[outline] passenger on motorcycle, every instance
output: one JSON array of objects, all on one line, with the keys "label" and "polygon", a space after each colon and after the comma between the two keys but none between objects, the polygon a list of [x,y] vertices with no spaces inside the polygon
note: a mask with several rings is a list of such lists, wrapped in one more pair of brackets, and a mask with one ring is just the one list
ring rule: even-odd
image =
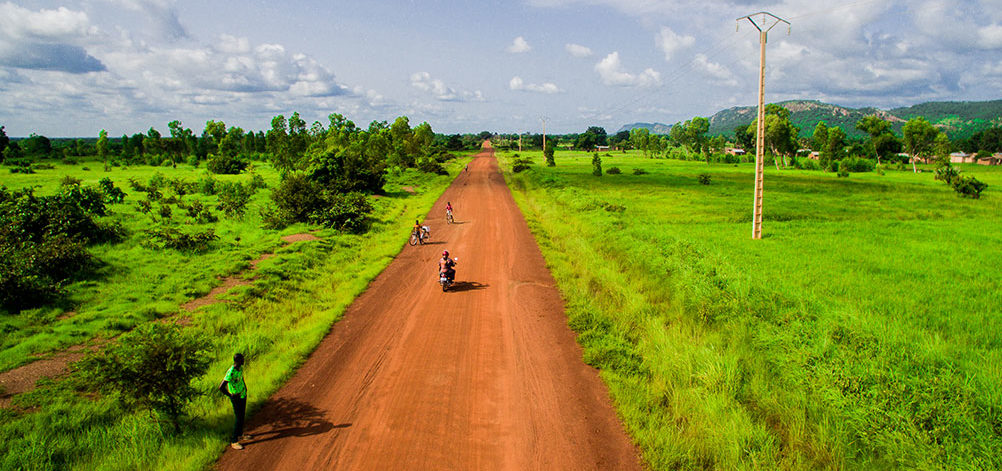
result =
[{"label": "passenger on motorcycle", "polygon": [[439,261],[439,273],[442,274],[444,273],[447,279],[451,282],[453,282],[455,278],[455,270],[456,260],[449,258],[449,253],[447,250],[443,252],[442,257]]}]

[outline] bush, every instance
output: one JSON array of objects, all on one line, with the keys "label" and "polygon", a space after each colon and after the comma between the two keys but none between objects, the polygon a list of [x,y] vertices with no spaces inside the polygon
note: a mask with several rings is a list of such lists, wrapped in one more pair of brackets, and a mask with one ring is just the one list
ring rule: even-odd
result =
[{"label": "bush", "polygon": [[513,156],[515,157],[512,164],[512,173],[518,173],[530,169],[533,163],[531,159],[527,157],[519,157],[517,153]]},{"label": "bush", "polygon": [[116,187],[110,178],[105,177],[99,181],[99,187],[105,197],[105,203],[114,204],[122,203],[126,195],[121,189]]},{"label": "bush", "polygon": [[702,173],[697,176],[697,178],[698,182],[703,185],[709,185],[711,182],[711,176],[706,173]]},{"label": "bush", "polygon": [[431,157],[421,159],[418,163],[418,169],[424,172],[429,173],[433,173],[439,175],[448,175],[448,172],[444,168],[438,161]]},{"label": "bush", "polygon": [[65,186],[78,185],[82,184],[82,180],[78,178],[74,177],[70,175],[65,175],[60,181],[60,186]]},{"label": "bush", "polygon": [[154,323],[147,324],[121,336],[116,342],[101,353],[91,355],[77,365],[84,382],[100,392],[113,396],[128,409],[140,407],[163,420],[177,433],[181,431],[181,424],[186,414],[187,405],[201,393],[191,385],[192,381],[205,374],[210,363],[207,339],[184,329],[176,324]]},{"label": "bush", "polygon": [[362,232],[367,228],[369,214],[373,209],[366,195],[360,192],[353,192],[348,194],[330,193],[326,195],[326,205],[321,209],[314,212],[311,218],[316,223],[332,228],[344,231],[357,233]]},{"label": "bush", "polygon": [[207,161],[206,168],[211,172],[217,174],[239,174],[247,167],[248,163],[247,161],[241,158],[233,156],[220,155],[212,158]]},{"label": "bush", "polygon": [[598,153],[594,153],[592,161],[593,170],[592,172],[593,176],[602,176],[602,171],[601,158]]},{"label": "bush", "polygon": [[250,198],[253,193],[251,188],[245,187],[238,183],[223,183],[218,190],[218,194],[219,202],[216,208],[221,211],[228,217],[235,218],[239,218],[243,216]]},{"label": "bush", "polygon": [[204,195],[215,195],[217,190],[216,188],[218,183],[218,181],[210,175],[198,181],[199,192]]},{"label": "bush", "polygon": [[611,167],[605,171],[608,174],[622,174],[621,169],[620,169],[617,167]]},{"label": "bush", "polygon": [[874,160],[852,157],[842,160],[838,169],[848,172],[861,173],[874,171],[876,164]]},{"label": "bush", "polygon": [[325,203],[322,195],[323,191],[319,184],[312,181],[304,174],[295,173],[289,175],[277,186],[272,191],[271,199],[275,202],[277,209],[274,213],[263,214],[269,227],[280,227],[296,222],[307,222],[312,214],[322,209]]},{"label": "bush", "polygon": [[264,179],[260,174],[254,173],[251,177],[251,179],[249,183],[249,187],[253,190],[262,189],[268,188],[268,186]]},{"label": "bush", "polygon": [[960,177],[960,172],[956,168],[951,165],[947,164],[935,170],[934,179],[944,182],[948,184],[953,185],[954,181]]},{"label": "bush", "polygon": [[633,174],[636,175],[644,175],[648,173],[647,171],[641,168],[634,168],[633,170]]},{"label": "bush", "polygon": [[0,304],[15,309],[34,306],[51,300],[59,295],[64,284],[93,265],[93,258],[85,251],[85,245],[92,242],[112,240],[120,236],[120,229],[114,226],[105,226],[98,223],[94,217],[105,214],[103,195],[95,189],[71,185],[60,189],[56,195],[43,197],[34,195],[33,189],[24,189],[11,192],[0,185]]},{"label": "bush", "polygon": [[219,239],[211,228],[203,231],[196,231],[189,233],[184,232],[175,227],[169,226],[160,226],[146,231],[146,238],[143,243],[148,247],[158,249],[174,249],[184,251],[192,251],[199,252],[207,250],[212,242]]},{"label": "bush", "polygon": [[954,179],[952,186],[957,193],[964,197],[969,197],[973,199],[979,199],[982,191],[988,187],[987,183],[982,182],[971,176],[959,176]]}]

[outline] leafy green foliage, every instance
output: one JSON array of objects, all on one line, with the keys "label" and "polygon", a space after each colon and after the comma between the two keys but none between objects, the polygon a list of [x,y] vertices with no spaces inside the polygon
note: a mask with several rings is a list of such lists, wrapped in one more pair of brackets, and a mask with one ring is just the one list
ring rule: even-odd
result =
[{"label": "leafy green foliage", "polygon": [[246,186],[239,183],[224,183],[218,186],[217,194],[219,201],[217,209],[223,212],[227,217],[234,218],[239,218],[243,216],[246,210],[247,205],[254,192],[253,188],[249,185]]},{"label": "leafy green foliage", "polygon": [[100,392],[112,395],[128,408],[140,407],[157,415],[173,428],[174,433],[181,432],[182,421],[186,415],[186,405],[201,394],[191,382],[206,373],[210,362],[207,339],[184,329],[176,324],[153,322],[123,335],[112,345],[100,353],[87,357],[78,365],[85,383]]},{"label": "leafy green foliage", "polygon": [[33,189],[10,190],[0,185],[0,284],[3,288],[0,303],[6,307],[18,309],[48,301],[57,297],[66,281],[92,266],[92,257],[84,250],[87,243],[116,239],[120,235],[116,227],[99,224],[95,218],[106,214],[103,193],[92,188],[72,184],[61,188],[56,195],[44,197],[36,196]]},{"label": "leafy green foliage", "polygon": [[697,176],[697,180],[700,184],[705,185],[709,185],[711,182],[711,175],[707,173],[701,173]]},{"label": "leafy green foliage", "polygon": [[144,243],[147,247],[158,249],[172,249],[184,251],[201,252],[208,250],[212,242],[218,239],[213,229],[193,230],[186,232],[176,227],[167,225],[161,225],[150,229],[145,232],[146,237]]},{"label": "leafy green foliage", "polygon": [[517,173],[530,169],[533,162],[530,157],[519,157],[518,154],[514,154],[512,162],[512,172]]},{"label": "leafy green foliage", "polygon": [[600,155],[598,153],[594,153],[592,160],[592,176],[602,176],[603,172],[602,171],[602,163]]},{"label": "leafy green foliage", "polygon": [[240,158],[235,155],[221,154],[207,161],[206,168],[211,172],[217,174],[238,174],[242,172],[247,168],[248,162],[244,159]]},{"label": "leafy green foliage", "polygon": [[374,210],[366,194],[359,192],[344,193],[328,193],[324,195],[325,204],[311,215],[311,220],[326,227],[353,233],[363,232],[368,226],[368,215]]},{"label": "leafy green foliage", "polygon": [[120,188],[116,187],[110,178],[106,177],[99,180],[99,187],[105,198],[105,202],[111,204],[118,204],[123,202],[126,195]]},{"label": "leafy green foliage", "polygon": [[621,174],[622,172],[620,168],[615,166],[607,169],[606,172],[608,174]]}]

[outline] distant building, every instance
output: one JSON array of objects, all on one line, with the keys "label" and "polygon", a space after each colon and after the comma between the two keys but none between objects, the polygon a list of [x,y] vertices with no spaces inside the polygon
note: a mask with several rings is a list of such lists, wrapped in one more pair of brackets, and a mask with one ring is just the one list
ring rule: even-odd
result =
[{"label": "distant building", "polygon": [[610,146],[606,145],[597,145],[596,147],[595,145],[595,150],[600,152],[604,151],[608,151],[610,150]]},{"label": "distant building", "polygon": [[729,155],[741,156],[746,154],[745,150],[741,148],[725,148],[725,153]]},{"label": "distant building", "polygon": [[962,152],[955,152],[950,154],[950,163],[974,163],[976,159],[976,155]]},{"label": "distant building", "polygon": [[980,165],[990,165],[988,166],[1002,165],[1002,153],[996,153],[990,156],[978,158],[976,163]]}]

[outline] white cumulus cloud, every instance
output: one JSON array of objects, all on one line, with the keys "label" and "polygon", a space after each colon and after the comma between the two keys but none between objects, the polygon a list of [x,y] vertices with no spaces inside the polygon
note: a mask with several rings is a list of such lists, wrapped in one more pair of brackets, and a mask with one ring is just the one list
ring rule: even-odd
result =
[{"label": "white cumulus cloud", "polygon": [[577,44],[569,43],[565,45],[566,51],[573,56],[581,58],[591,56],[593,53],[591,49],[585,46]]},{"label": "white cumulus cloud", "polygon": [[656,43],[659,49],[664,53],[666,61],[670,61],[672,56],[679,50],[692,46],[695,42],[695,37],[689,35],[683,36],[676,33],[669,27],[663,26],[655,38]]},{"label": "white cumulus cloud", "polygon": [[717,80],[724,82],[729,85],[736,85],[737,83],[733,73],[726,67],[717,63],[711,62],[705,54],[696,54],[693,63],[694,67],[709,76]]},{"label": "white cumulus cloud", "polygon": [[597,64],[595,68],[604,84],[608,85],[632,87],[644,87],[660,84],[660,73],[650,68],[645,69],[641,74],[632,74],[625,71],[620,61],[618,51],[610,54]]},{"label": "white cumulus cloud", "polygon": [[551,82],[547,82],[540,84],[525,83],[521,77],[515,75],[509,82],[509,89],[517,91],[523,91],[550,94],[559,93],[563,91],[555,84]]},{"label": "white cumulus cloud", "polygon": [[517,36],[513,41],[513,43],[506,48],[506,51],[514,54],[527,52],[531,50],[531,47],[526,40],[521,36]]},{"label": "white cumulus cloud", "polygon": [[433,78],[429,72],[418,72],[411,75],[410,80],[413,87],[423,91],[428,92],[437,100],[450,102],[467,101],[483,101],[484,97],[480,90],[470,91],[458,91],[446,85],[442,80]]}]

